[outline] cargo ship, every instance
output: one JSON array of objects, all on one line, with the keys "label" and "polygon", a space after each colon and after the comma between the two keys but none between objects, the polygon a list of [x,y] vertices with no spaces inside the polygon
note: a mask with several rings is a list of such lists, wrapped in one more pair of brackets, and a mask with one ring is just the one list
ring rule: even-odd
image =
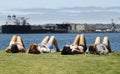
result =
[{"label": "cargo ship", "polygon": [[16,15],[10,16],[9,14],[7,17],[6,24],[1,26],[1,32],[4,33],[69,33],[70,28],[70,24],[53,24],[39,25],[30,25],[27,21],[28,18],[22,17],[16,17]]}]

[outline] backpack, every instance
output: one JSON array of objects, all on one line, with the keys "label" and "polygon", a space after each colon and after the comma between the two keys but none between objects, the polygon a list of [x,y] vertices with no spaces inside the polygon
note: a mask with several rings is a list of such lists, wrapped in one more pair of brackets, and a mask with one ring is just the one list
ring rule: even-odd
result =
[{"label": "backpack", "polygon": [[62,51],[61,54],[64,55],[73,54],[72,51],[73,50],[69,48],[71,47],[65,46],[64,46]]},{"label": "backpack", "polygon": [[18,48],[16,44],[12,44],[11,48],[11,52],[14,53],[18,53],[19,52]]}]

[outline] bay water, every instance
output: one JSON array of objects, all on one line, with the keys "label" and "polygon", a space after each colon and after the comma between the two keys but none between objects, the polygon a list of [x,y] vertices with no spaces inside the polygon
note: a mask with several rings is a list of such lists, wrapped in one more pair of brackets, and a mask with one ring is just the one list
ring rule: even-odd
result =
[{"label": "bay water", "polygon": [[[30,44],[34,43],[38,44],[36,43],[40,43],[45,36],[50,36],[54,35],[56,37],[58,44],[59,48],[62,49],[64,45],[69,44],[71,44],[78,33],[49,33],[51,34],[47,33],[49,34],[0,34],[0,49],[3,50],[8,46],[11,39],[13,35],[17,35],[21,36],[25,45],[26,49],[28,49],[30,45]],[[120,39],[119,41],[120,37],[120,33],[83,33],[85,36],[87,44],[87,47],[89,47],[89,45],[94,43],[96,37],[99,36],[101,37],[101,43],[102,41],[104,37],[104,36],[108,36],[108,39],[109,37],[111,43],[111,47],[113,51],[120,52],[120,47],[119,49],[120,45]]]}]

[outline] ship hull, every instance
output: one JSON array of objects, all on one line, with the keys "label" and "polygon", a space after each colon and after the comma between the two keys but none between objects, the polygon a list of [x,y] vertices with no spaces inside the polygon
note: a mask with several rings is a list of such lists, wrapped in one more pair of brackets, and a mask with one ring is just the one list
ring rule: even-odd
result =
[{"label": "ship hull", "polygon": [[32,26],[30,25],[2,25],[2,33],[68,33],[68,31],[66,30],[61,30],[47,29],[32,29]]}]

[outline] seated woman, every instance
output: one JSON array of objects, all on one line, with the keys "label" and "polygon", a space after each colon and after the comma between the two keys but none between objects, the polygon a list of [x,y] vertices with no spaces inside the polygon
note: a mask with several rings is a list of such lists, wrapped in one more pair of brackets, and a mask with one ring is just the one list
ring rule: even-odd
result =
[{"label": "seated woman", "polygon": [[53,52],[52,49],[53,51],[53,46],[55,46],[57,52],[59,52],[60,51],[58,47],[57,40],[56,42],[55,36],[51,36],[49,39],[49,36],[46,36],[42,41],[40,44],[31,44],[27,52],[33,54],[46,53]]},{"label": "seated woman", "polygon": [[99,54],[97,55],[107,54],[113,51],[111,51],[110,42],[107,36],[105,36],[103,40],[103,44],[102,42],[101,44],[100,37],[97,37],[95,41],[95,43],[90,45],[88,51],[86,52],[93,54]]},{"label": "seated woman", "polygon": [[25,48],[22,38],[19,36],[13,35],[13,36],[9,44],[9,46],[4,50],[7,52],[17,53],[18,52],[25,52]]},{"label": "seated woman", "polygon": [[78,34],[71,45],[66,45],[64,46],[62,51],[61,54],[83,54],[86,50],[87,49],[85,36],[82,34],[80,35]]}]

